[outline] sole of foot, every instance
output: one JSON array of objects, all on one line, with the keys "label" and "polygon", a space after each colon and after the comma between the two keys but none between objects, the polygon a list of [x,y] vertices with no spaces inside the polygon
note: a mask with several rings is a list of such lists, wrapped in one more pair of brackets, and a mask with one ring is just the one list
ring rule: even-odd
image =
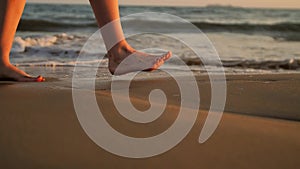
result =
[{"label": "sole of foot", "polygon": [[169,59],[172,55],[170,51],[166,53],[161,55],[152,55],[140,52],[135,52],[126,57],[120,61],[113,60],[115,59],[113,58],[109,58],[109,69],[112,75],[122,75],[133,72],[142,71],[151,71],[156,70],[161,66],[163,65],[165,61]]}]

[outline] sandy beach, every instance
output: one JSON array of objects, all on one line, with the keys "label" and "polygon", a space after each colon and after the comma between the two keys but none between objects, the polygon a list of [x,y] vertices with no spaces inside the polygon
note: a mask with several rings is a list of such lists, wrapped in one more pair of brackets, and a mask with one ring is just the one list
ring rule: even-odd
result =
[{"label": "sandy beach", "polygon": [[[206,75],[200,75],[196,77],[201,96],[201,105],[196,123],[185,139],[174,148],[163,154],[151,158],[139,159],[132,159],[120,157],[112,154],[97,146],[84,132],[76,116],[72,99],[72,89],[70,80],[48,78],[48,82],[42,83],[22,83],[0,82],[0,105],[1,109],[0,128],[0,168],[47,168],[64,169],[68,168],[77,169],[86,168],[90,169],[97,168],[150,168],[207,168],[238,168],[243,169],[264,168],[293,169],[300,165],[299,157],[300,153],[300,137],[299,133],[300,127],[300,96],[300,74],[271,74],[259,75],[227,75],[227,100],[224,115],[218,128],[211,138],[203,144],[198,143],[199,135],[207,115],[207,110],[210,103],[210,84]],[[145,110],[149,107],[148,98],[148,93],[155,88],[160,88],[167,94],[168,104],[164,113],[161,117],[152,123],[146,124],[137,124],[128,121],[119,114],[113,104],[110,89],[109,81],[99,81],[101,88],[97,88],[96,93],[97,100],[103,114],[107,120],[116,130],[129,136],[142,137],[148,137],[160,133],[170,126],[177,116],[179,110],[180,94],[176,85],[171,78],[150,78],[146,80],[134,80],[131,84],[131,101],[139,110]]]},{"label": "sandy beach", "polygon": [[[133,1],[129,0],[117,1],[92,0],[84,2],[80,0],[51,1],[43,0],[2,0],[0,4],[0,169],[252,169],[297,169],[300,165],[300,37],[300,1],[264,2],[259,1],[239,2],[214,0],[205,2],[195,1]],[[41,83],[17,83],[29,81],[46,81]]]}]

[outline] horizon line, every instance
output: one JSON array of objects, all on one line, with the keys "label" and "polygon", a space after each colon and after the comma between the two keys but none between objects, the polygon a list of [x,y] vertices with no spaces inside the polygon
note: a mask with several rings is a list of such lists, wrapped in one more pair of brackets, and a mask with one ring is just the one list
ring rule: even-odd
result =
[{"label": "horizon line", "polygon": [[[188,5],[169,5],[165,4],[159,5],[160,4],[154,5],[156,4],[150,5],[144,5],[126,4],[120,4],[120,6],[124,6],[141,7],[148,7],[146,6],[155,7],[184,7],[189,8],[206,7],[225,7],[238,8],[255,9],[270,9],[287,10],[300,10],[300,8],[286,7],[249,7],[233,5],[225,5],[217,4],[199,5],[194,6]],[[89,5],[89,3],[73,3],[61,2],[61,3],[56,2],[50,3],[52,2],[26,2],[29,4],[47,4],[52,5],[50,4],[56,5],[54,4],[63,5]]]}]

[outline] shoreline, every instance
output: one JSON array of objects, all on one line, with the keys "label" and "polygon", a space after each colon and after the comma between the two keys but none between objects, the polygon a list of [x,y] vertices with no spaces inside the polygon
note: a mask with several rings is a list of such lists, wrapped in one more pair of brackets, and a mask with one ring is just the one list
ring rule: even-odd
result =
[{"label": "shoreline", "polygon": [[[300,102],[300,88],[296,87],[300,85],[300,73],[268,73],[262,74],[258,73],[238,74],[225,73],[227,84],[227,96],[231,100],[226,104],[224,112],[254,116],[273,118],[288,120],[300,121],[300,105],[296,103]],[[28,83],[6,82],[4,81],[0,82],[0,86],[13,85],[17,87],[32,89],[33,87],[58,90],[72,90],[72,78],[73,68],[69,67],[62,67],[62,69],[56,69],[40,67],[27,67],[26,72],[38,74],[46,74],[46,82],[42,83]],[[169,93],[173,93],[175,95],[180,95],[179,91],[175,91],[176,86],[169,86],[169,83],[176,84],[172,77],[166,73],[160,70],[148,73],[143,71],[137,75],[131,83],[130,87],[137,91],[132,90],[130,95],[138,98],[148,100],[148,95],[154,86],[159,88],[160,86]],[[200,93],[201,102],[200,110],[208,110],[210,105],[210,83],[207,73],[199,72],[193,72],[197,82]],[[106,69],[107,68],[100,68],[101,69],[97,74],[95,88],[96,92],[109,91],[111,83],[112,77]],[[181,79],[185,77],[179,70],[179,74],[175,73],[175,77]],[[179,106],[180,102],[171,102]],[[121,79],[126,81],[126,77]],[[150,91],[146,93],[142,90]],[[213,75],[217,77],[218,73]],[[86,80],[91,80],[91,78],[87,78]],[[147,84],[151,82],[151,86]],[[166,81],[168,84],[164,84]]]}]

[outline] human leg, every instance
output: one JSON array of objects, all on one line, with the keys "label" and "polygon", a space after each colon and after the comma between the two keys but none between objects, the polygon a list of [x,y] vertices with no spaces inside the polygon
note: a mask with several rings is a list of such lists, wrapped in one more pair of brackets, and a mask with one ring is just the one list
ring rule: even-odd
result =
[{"label": "human leg", "polygon": [[40,76],[38,77],[32,77],[28,75],[28,74],[11,64],[9,57],[10,57],[10,52],[13,42],[16,30],[24,8],[26,1],[24,0],[1,0],[0,3],[0,79],[8,79],[16,81],[25,82],[44,81],[44,78]]},{"label": "human leg", "polygon": [[[117,74],[119,75],[136,71],[145,70],[152,70],[156,69],[162,65],[165,61],[171,57],[171,52],[168,52],[162,55],[152,55],[137,51],[130,46],[125,39],[121,25],[119,15],[119,7],[118,0],[90,0],[91,5],[95,14],[98,24],[101,29],[102,36],[103,38],[108,52],[107,55],[109,59],[109,69],[112,74]],[[116,72],[116,70],[121,62],[128,57],[129,55],[131,60],[126,63]]]}]

